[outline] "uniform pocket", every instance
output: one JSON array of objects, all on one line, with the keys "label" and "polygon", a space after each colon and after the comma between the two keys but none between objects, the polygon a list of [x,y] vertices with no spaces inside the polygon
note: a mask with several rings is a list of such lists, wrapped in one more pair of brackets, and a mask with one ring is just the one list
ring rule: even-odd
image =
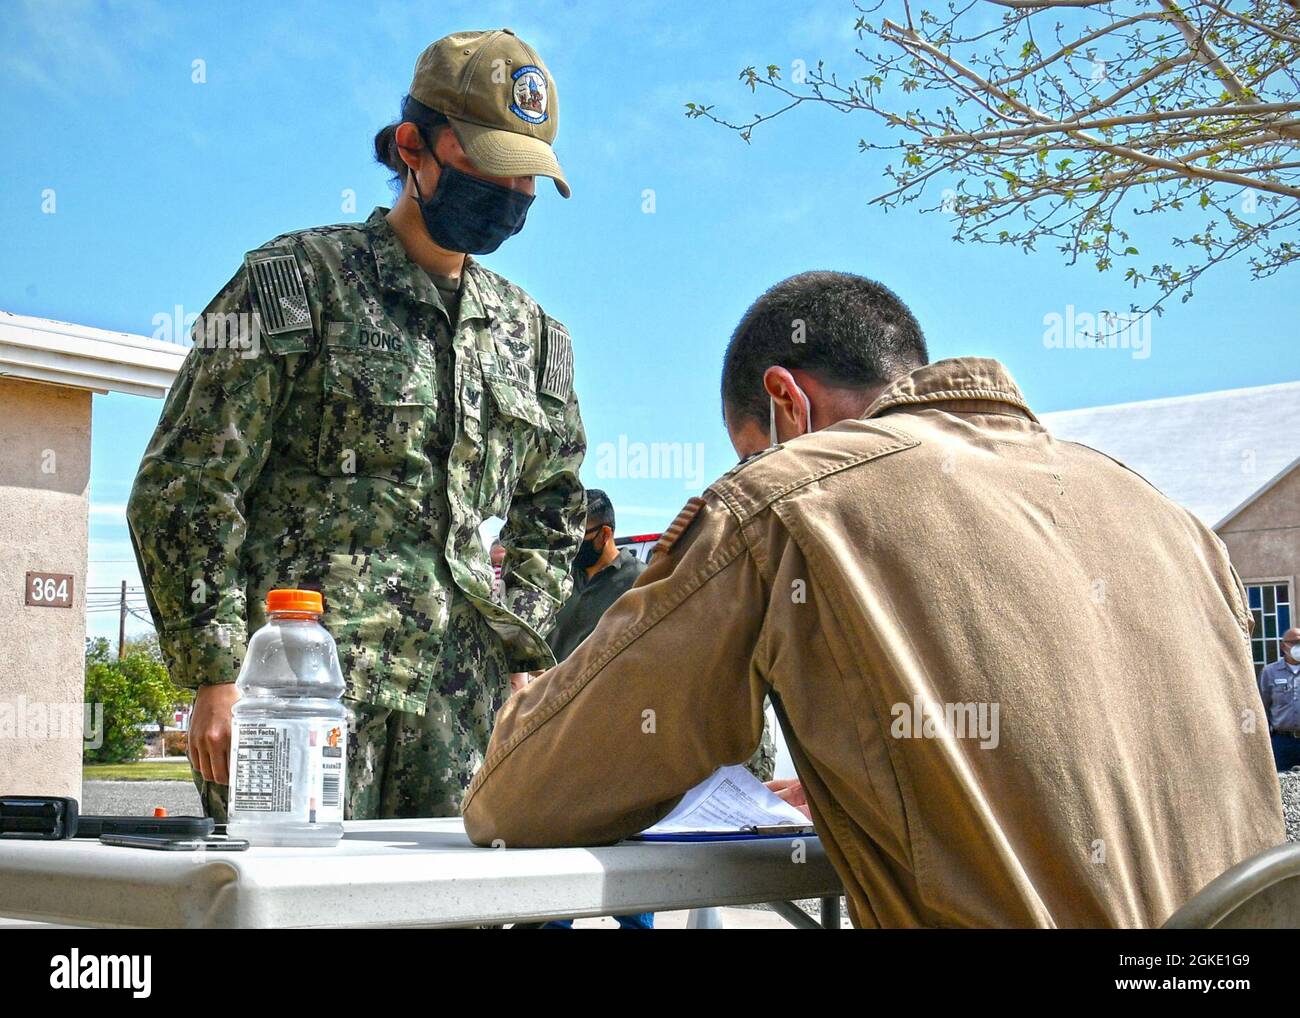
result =
[{"label": "uniform pocket", "polygon": [[327,555],[328,568],[322,584],[325,610],[320,621],[335,640],[347,685],[347,696],[403,710],[424,709],[447,618],[448,594],[441,583],[429,581],[428,571],[408,557],[340,553]]},{"label": "uniform pocket", "polygon": [[[535,395],[532,391],[506,375],[495,375],[484,372],[484,386],[490,391],[496,412],[503,417],[516,419],[538,428],[546,428],[547,420]],[[510,422],[505,422],[505,426],[510,426]]]},{"label": "uniform pocket", "polygon": [[495,410],[498,414],[524,421],[536,427],[546,427],[546,419],[534,390],[533,369],[528,363],[502,354],[481,350],[478,355],[485,388],[491,392]]},{"label": "uniform pocket", "polygon": [[350,324],[330,324],[323,350],[321,427],[317,450],[317,473],[328,476],[363,476],[404,484],[416,484],[430,466],[425,449],[436,410],[435,391],[429,369],[418,360],[408,338]]},{"label": "uniform pocket", "polygon": [[522,377],[522,371],[511,362],[502,360],[491,354],[479,351],[485,396],[481,425],[484,462],[479,504],[488,514],[505,518],[526,458],[550,426],[536,395]]}]

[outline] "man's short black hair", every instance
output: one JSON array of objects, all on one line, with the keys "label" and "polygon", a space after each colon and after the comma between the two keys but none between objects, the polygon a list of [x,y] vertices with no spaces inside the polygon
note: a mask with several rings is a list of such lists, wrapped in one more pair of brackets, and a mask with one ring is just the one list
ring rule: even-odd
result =
[{"label": "man's short black hair", "polygon": [[929,362],[924,334],[909,308],[888,288],[872,280],[849,273],[813,270],[789,278],[768,289],[747,311],[732,336],[725,355],[721,389],[724,418],[756,420],[767,426],[769,404],[762,377],[771,365],[806,370],[828,385],[846,388],[867,388],[892,381]]},{"label": "man's short black hair", "polygon": [[587,510],[586,523],[587,529],[602,526],[608,526],[613,533],[615,526],[615,515],[613,506],[607,494],[602,489],[586,489]]}]

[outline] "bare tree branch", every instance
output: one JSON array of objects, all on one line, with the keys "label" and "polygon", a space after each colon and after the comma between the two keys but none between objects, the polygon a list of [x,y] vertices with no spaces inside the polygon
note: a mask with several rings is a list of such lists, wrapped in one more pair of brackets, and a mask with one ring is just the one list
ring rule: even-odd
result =
[{"label": "bare tree branch", "polygon": [[[1102,272],[1123,267],[1125,281],[1160,289],[1154,308],[1176,292],[1186,301],[1203,273],[1234,257],[1245,257],[1256,278],[1300,262],[1300,0],[993,0],[1001,20],[989,28],[986,4],[949,0],[946,10],[919,9],[911,0],[855,0],[858,37],[880,47],[855,49],[865,67],[842,79],[822,64],[785,80],[777,64],[740,73],[751,91],[768,90],[781,95],[780,109],[732,124],[708,104],[688,103],[687,114],[727,126],[749,141],[756,126],[807,102],[873,118],[883,129],[859,140],[861,151],[888,153],[887,188],[873,200],[889,209],[914,202],[931,187],[942,187],[940,210],[952,217],[957,242],[1008,244],[1033,252],[1050,240],[1071,264],[1086,257]],[[1135,235],[1156,233],[1167,222],[1166,240],[1191,259],[1181,267],[1162,260],[1142,268]],[[873,24],[872,14],[893,1],[901,13]]]}]

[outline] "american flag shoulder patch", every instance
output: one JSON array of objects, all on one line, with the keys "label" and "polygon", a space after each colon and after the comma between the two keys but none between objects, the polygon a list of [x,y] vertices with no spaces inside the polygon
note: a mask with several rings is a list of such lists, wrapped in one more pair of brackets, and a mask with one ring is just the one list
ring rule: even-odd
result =
[{"label": "american flag shoulder patch", "polygon": [[661,553],[666,554],[670,552],[674,544],[689,527],[706,503],[703,497],[696,496],[689,499],[672,523],[662,534],[652,550],[650,558],[652,560]]},{"label": "american flag shoulder patch", "polygon": [[548,317],[543,317],[542,334],[543,345],[538,376],[539,380],[537,388],[540,393],[566,402],[572,388],[574,371],[572,342],[567,330],[559,323]]},{"label": "american flag shoulder patch", "polygon": [[245,258],[250,282],[260,316],[262,332],[273,335],[310,329],[312,325],[303,279],[297,260],[292,253],[283,248],[272,248],[250,252]]}]

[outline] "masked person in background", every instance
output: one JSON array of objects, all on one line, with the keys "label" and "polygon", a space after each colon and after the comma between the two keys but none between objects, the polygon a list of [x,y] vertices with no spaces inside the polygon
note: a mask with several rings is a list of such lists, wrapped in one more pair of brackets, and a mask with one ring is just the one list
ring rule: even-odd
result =
[{"label": "masked person in background", "polygon": [[[588,489],[586,493],[587,508],[586,527],[582,542],[573,564],[573,592],[558,613],[556,622],[547,640],[558,662],[563,662],[595,628],[601,617],[625,592],[632,588],[647,566],[629,550],[618,548],[615,542],[615,511],[608,496],[602,489]],[[770,725],[765,721],[763,735],[759,746],[745,765],[760,781],[769,782],[774,776],[776,751]]]},{"label": "masked person in background", "polygon": [[[366,221],[288,233],[253,251],[196,324],[195,339],[145,454],[128,506],[128,523],[153,617],[173,680],[196,691],[189,752],[206,812],[223,821],[228,797],[231,708],[247,639],[265,621],[264,596],[274,586],[312,587],[324,593],[324,624],[337,643],[355,723],[349,739],[345,815],[350,818],[452,815],[486,748],[492,718],[506,696],[511,675],[547,667],[554,661],[544,638],[569,591],[569,565],[581,538],[586,503],[578,475],[586,443],[574,390],[571,337],[526,293],[470,256],[490,253],[523,227],[538,175],[552,178],[564,198],[570,190],[551,148],[559,120],[553,79],[536,52],[508,30],[455,33],[422,52],[399,121],[378,132],[374,149],[402,189],[392,210],[377,208]],[[505,519],[501,591],[493,598],[494,572],[477,530],[488,515]],[[254,321],[252,344],[210,343],[214,322]]]}]

